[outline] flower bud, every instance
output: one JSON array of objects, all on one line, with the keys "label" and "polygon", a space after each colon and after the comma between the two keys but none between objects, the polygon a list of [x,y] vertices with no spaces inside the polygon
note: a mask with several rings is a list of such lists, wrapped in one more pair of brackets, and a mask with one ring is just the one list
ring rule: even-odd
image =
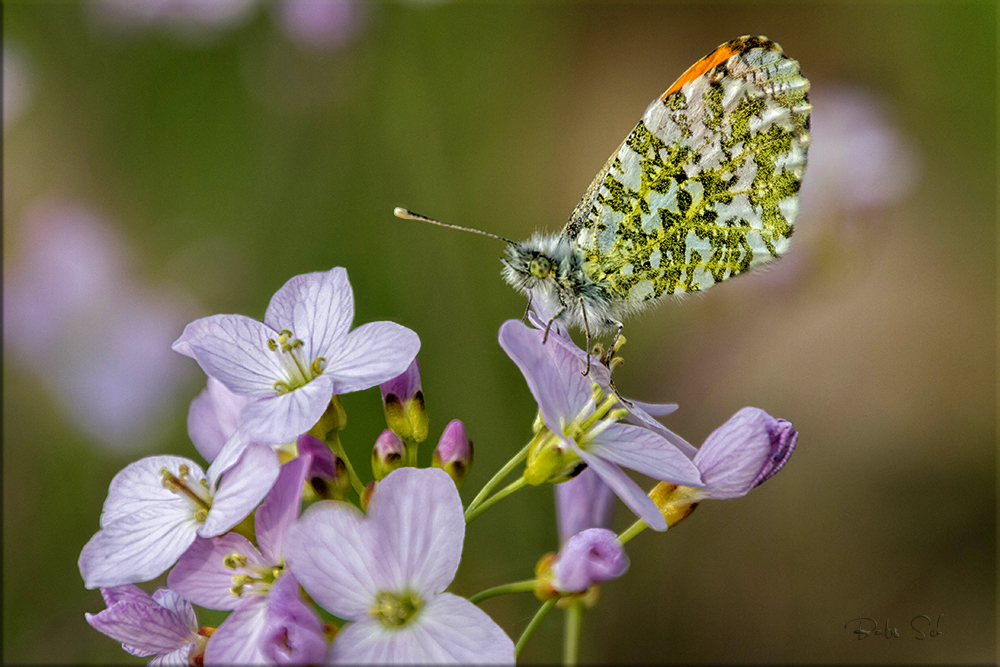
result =
[{"label": "flower bud", "polygon": [[782,419],[776,419],[758,408],[747,407],[742,409],[710,435],[694,457],[694,462],[701,474],[706,486],[698,491],[698,498],[730,499],[742,496],[771,477],[783,467],[793,452],[797,441],[797,433],[792,424]]},{"label": "flower bud", "polygon": [[398,435],[389,429],[383,431],[377,439],[372,452],[372,472],[376,480],[380,480],[394,470],[403,466],[404,462],[405,445]]},{"label": "flower bud", "polygon": [[454,481],[457,488],[461,488],[473,462],[473,443],[469,439],[463,424],[460,420],[453,420],[446,427],[433,454],[432,461],[433,467],[443,469]]},{"label": "flower bud", "polygon": [[312,435],[304,434],[298,439],[297,444],[299,455],[311,455],[312,461],[310,468],[306,473],[306,481],[318,497],[325,500],[346,500],[351,485],[349,475],[344,461],[332,453],[328,447]]},{"label": "flower bud", "polygon": [[698,504],[694,495],[698,490],[688,487],[682,487],[666,482],[660,482],[650,491],[649,496],[657,506],[667,523],[668,529],[676,525],[685,519],[694,511]]},{"label": "flower bud", "polygon": [[427,439],[428,423],[422,391],[419,364],[416,357],[404,373],[380,385],[387,426],[403,440],[419,443]]},{"label": "flower bud", "polygon": [[620,577],[628,570],[630,563],[623,546],[618,540],[614,532],[601,528],[591,528],[574,535],[562,547],[552,567],[555,588],[562,593],[580,593],[586,591],[591,586]]}]

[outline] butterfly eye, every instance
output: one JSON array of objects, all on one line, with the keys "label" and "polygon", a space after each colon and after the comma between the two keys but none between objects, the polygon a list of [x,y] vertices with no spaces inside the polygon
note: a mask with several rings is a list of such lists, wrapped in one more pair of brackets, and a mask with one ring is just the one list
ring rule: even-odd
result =
[{"label": "butterfly eye", "polygon": [[545,278],[550,274],[551,268],[551,261],[542,255],[531,260],[529,267],[529,271],[532,276],[536,278]]}]

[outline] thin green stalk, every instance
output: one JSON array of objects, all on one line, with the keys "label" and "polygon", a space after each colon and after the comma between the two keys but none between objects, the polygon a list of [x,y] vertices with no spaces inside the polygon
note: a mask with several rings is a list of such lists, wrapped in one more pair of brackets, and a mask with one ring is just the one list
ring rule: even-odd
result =
[{"label": "thin green stalk", "polygon": [[475,604],[487,599],[505,594],[534,591],[536,584],[536,579],[525,580],[502,585],[486,589],[468,598],[469,601]]},{"label": "thin green stalk", "polygon": [[634,523],[620,535],[617,538],[620,544],[624,545],[630,540],[648,528],[648,525],[641,518]]},{"label": "thin green stalk", "polygon": [[498,471],[483,487],[468,506],[466,514],[474,510],[479,504],[483,502],[488,495],[523,459],[527,457],[529,450],[536,440],[533,439]]},{"label": "thin green stalk", "polygon": [[365,489],[364,485],[355,471],[345,451],[337,433],[334,431],[330,439],[326,443],[333,453],[343,461],[347,470],[353,488],[360,498]]},{"label": "thin green stalk", "polygon": [[566,611],[564,631],[564,639],[563,664],[567,666],[573,666],[578,664],[579,642],[585,608],[582,601],[578,600],[571,603]]},{"label": "thin green stalk", "polygon": [[528,641],[534,633],[540,623],[554,606],[559,598],[554,598],[545,602],[539,609],[533,617],[517,642],[515,648],[515,660],[518,659]]},{"label": "thin green stalk", "polygon": [[498,502],[519,489],[527,485],[526,479],[522,476],[496,493],[477,507],[466,510],[465,515],[466,524],[468,524],[477,517]]}]

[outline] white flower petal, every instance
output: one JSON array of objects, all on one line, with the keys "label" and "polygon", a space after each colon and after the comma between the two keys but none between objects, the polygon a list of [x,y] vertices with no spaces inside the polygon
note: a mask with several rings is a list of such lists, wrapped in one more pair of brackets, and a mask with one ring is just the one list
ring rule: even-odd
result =
[{"label": "white flower petal", "polygon": [[666,521],[656,505],[640,487],[619,468],[613,464],[578,448],[573,444],[574,448],[581,457],[601,478],[629,508],[655,530],[662,531],[667,529]]},{"label": "white flower petal", "polygon": [[193,640],[196,633],[183,622],[172,610],[161,607],[151,599],[121,602],[97,614],[85,614],[86,621],[100,632],[145,654],[164,654],[185,646]]},{"label": "white flower petal", "polygon": [[370,618],[346,625],[336,637],[328,655],[328,660],[337,663],[370,664],[514,664],[514,644],[506,634],[487,614],[465,599],[446,593],[431,598],[410,625],[400,629],[386,628],[381,622]]},{"label": "white flower petal", "polygon": [[141,511],[156,508],[165,515],[194,516],[187,501],[176,493],[164,487],[162,483],[163,479],[161,472],[164,468],[173,475],[179,477],[181,466],[187,466],[191,480],[205,479],[205,475],[200,466],[190,459],[174,456],[153,456],[144,458],[130,464],[116,474],[109,486],[108,496],[102,509],[101,522],[102,527],[123,517]]},{"label": "white flower petal", "polygon": [[376,566],[375,560],[378,555],[373,547],[370,523],[365,521],[365,515],[350,504],[334,501],[323,501],[309,507],[296,524],[291,527],[286,538],[285,558],[289,568],[309,595],[325,609],[344,619],[364,618],[374,603],[378,591],[372,571]]},{"label": "white flower petal", "polygon": [[197,632],[198,626],[197,618],[191,602],[185,599],[176,592],[169,589],[160,588],[155,590],[151,597],[154,601],[162,607],[172,612],[175,616],[189,627],[193,632]]},{"label": "white flower petal", "polygon": [[188,667],[191,663],[191,655],[193,651],[197,650],[197,644],[193,642],[189,644],[165,655],[158,656],[149,662],[147,667]]},{"label": "white flower petal", "polygon": [[238,428],[240,412],[251,399],[231,392],[221,382],[209,376],[206,388],[190,404],[187,421],[189,436],[201,455],[209,462],[214,460],[224,445]]},{"label": "white flower petal", "polygon": [[347,336],[354,314],[353,296],[346,270],[340,266],[326,272],[316,272],[293,277],[273,296],[266,312],[264,322],[268,326],[276,330],[288,329],[305,344],[304,351],[308,362],[320,356],[328,357],[342,339]]},{"label": "white flower petal", "polygon": [[261,636],[266,627],[267,606],[264,597],[254,597],[244,600],[242,605],[230,614],[211,636],[206,647],[204,659],[204,665],[263,665],[269,662],[262,651]]},{"label": "white flower petal", "polygon": [[416,333],[394,322],[373,322],[361,326],[351,332],[327,357],[327,365],[324,375],[331,375],[335,380],[334,393],[342,394],[369,388],[396,377],[405,372],[420,349],[420,340]]},{"label": "white flower petal", "polygon": [[238,394],[259,397],[276,395],[275,382],[287,376],[278,353],[268,348],[268,340],[277,338],[277,333],[262,323],[241,315],[215,315],[194,321],[187,325],[182,335],[172,346],[174,350],[194,358],[206,373],[222,382],[229,389]]},{"label": "white flower petal", "polygon": [[235,533],[229,533],[218,538],[197,538],[179,559],[177,565],[168,573],[167,583],[170,588],[195,604],[209,609],[232,610],[239,606],[241,599],[230,592],[233,576],[245,573],[242,568],[235,570],[224,565],[224,559],[234,553],[245,556],[249,565],[263,567],[271,565],[245,537]]},{"label": "white flower petal", "polygon": [[176,562],[196,538],[198,526],[192,515],[165,514],[156,507],[143,509],[122,517],[104,526],[83,548],[78,563],[83,578],[88,589],[145,581],[155,578]]},{"label": "white flower petal", "polygon": [[391,473],[378,484],[368,509],[368,519],[373,522],[381,549],[382,574],[386,579],[377,581],[380,590],[401,590],[409,588],[424,594],[441,592],[452,582],[460,562],[465,530],[465,524],[461,500],[453,481],[442,469],[401,468]]},{"label": "white flower petal", "polygon": [[253,441],[268,444],[277,444],[294,441],[298,436],[308,431],[321,418],[335,391],[333,387],[335,378],[324,373],[303,386],[284,394],[252,402],[245,407],[241,413],[241,428]]},{"label": "white flower petal", "polygon": [[658,480],[666,481],[674,484],[692,487],[703,486],[700,472],[692,460],[657,433],[642,427],[624,424],[615,424],[596,437],[586,448],[592,454],[619,465],[639,472]]},{"label": "white flower petal", "polygon": [[261,502],[273,485],[278,476],[281,467],[273,450],[265,445],[249,444],[238,462],[225,473],[214,496],[207,518],[198,531],[201,537],[212,537],[226,532],[241,521]]},{"label": "white flower petal", "polygon": [[298,519],[302,498],[305,476],[312,461],[310,454],[296,458],[282,465],[276,481],[255,514],[255,525],[256,541],[262,552],[271,563],[278,564],[283,560],[285,540],[289,528]]}]

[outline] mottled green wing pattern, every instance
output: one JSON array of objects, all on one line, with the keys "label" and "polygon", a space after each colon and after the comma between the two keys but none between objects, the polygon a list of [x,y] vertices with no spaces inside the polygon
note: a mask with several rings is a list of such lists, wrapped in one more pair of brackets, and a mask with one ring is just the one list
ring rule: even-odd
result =
[{"label": "mottled green wing pattern", "polygon": [[675,292],[701,290],[778,257],[787,249],[798,209],[798,191],[804,174],[809,137],[808,81],[800,74],[798,63],[784,56],[780,46],[762,37],[743,37],[723,45],[698,62],[649,107],[640,121],[592,184],[562,233],[575,241],[585,254],[587,273],[616,297],[637,303]]}]

